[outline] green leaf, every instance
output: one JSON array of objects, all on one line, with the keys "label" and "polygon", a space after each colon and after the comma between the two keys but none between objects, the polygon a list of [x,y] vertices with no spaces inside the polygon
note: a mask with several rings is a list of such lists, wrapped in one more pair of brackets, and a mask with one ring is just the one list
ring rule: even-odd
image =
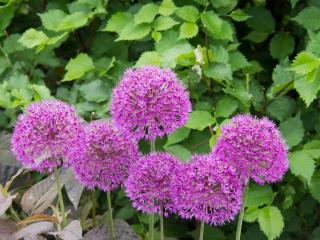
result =
[{"label": "green leaf", "polygon": [[65,75],[63,80],[61,81],[70,81],[75,80],[80,78],[86,73],[94,68],[93,62],[91,58],[86,54],[84,53],[80,53],[78,56],[72,59],[70,59],[66,66],[67,73]]},{"label": "green leaf", "polygon": [[209,65],[204,68],[204,73],[207,77],[212,78],[219,81],[222,80],[228,81],[232,80],[232,72],[231,67],[229,64],[217,63],[210,63]]},{"label": "green leaf", "polygon": [[167,141],[165,145],[167,146],[178,143],[185,139],[189,136],[190,132],[190,129],[185,127],[183,127],[174,131],[172,134],[168,135],[168,137]]},{"label": "green leaf", "polygon": [[155,19],[153,27],[154,27],[155,31],[164,31],[169,29],[178,24],[180,23],[176,21],[175,20],[168,16],[160,16]]},{"label": "green leaf", "polygon": [[176,8],[176,7],[173,1],[171,0],[163,0],[161,4],[159,9],[159,13],[164,16],[169,16],[175,12]]},{"label": "green leaf", "polygon": [[10,65],[8,61],[5,57],[0,57],[0,76]]},{"label": "green leaf", "polygon": [[179,37],[180,39],[191,38],[195,37],[198,33],[198,26],[194,23],[188,22],[184,22],[180,27],[180,33]]},{"label": "green leaf", "polygon": [[320,172],[318,171],[316,171],[313,176],[312,175],[310,186],[309,184],[309,189],[311,194],[316,200],[320,202]]},{"label": "green leaf", "polygon": [[253,31],[252,31],[244,37],[244,39],[249,40],[255,43],[260,43],[266,40],[269,35],[269,33]]},{"label": "green leaf", "polygon": [[5,29],[10,25],[11,21],[14,16],[15,10],[15,5],[16,1],[7,1],[7,3],[3,6],[4,5],[0,5],[0,17],[1,15],[0,24],[0,38],[3,34]]},{"label": "green leaf", "polygon": [[88,101],[97,102],[101,102],[105,101],[109,99],[111,94],[111,89],[105,86],[101,80],[97,80],[81,85],[81,87],[79,89],[82,96]]},{"label": "green leaf", "polygon": [[147,65],[153,65],[160,66],[161,60],[159,54],[155,51],[149,51],[142,53],[140,57],[134,66],[139,67]]},{"label": "green leaf", "polygon": [[293,61],[293,62],[291,65],[291,70],[292,70],[298,74],[303,75],[305,75],[315,70],[319,67],[320,63],[320,59],[315,56],[311,53],[304,51],[298,54]]},{"label": "green leaf", "polygon": [[249,208],[245,211],[244,216],[244,221],[251,223],[256,221],[258,218],[260,213],[260,209],[259,209],[255,207],[251,208]]},{"label": "green leaf", "polygon": [[298,151],[290,153],[289,152],[290,168],[291,173],[304,179],[309,183],[310,183],[313,174],[315,170],[315,162],[313,158],[309,155],[307,151],[306,151],[300,150],[302,151]]},{"label": "green leaf", "polygon": [[65,16],[61,21],[57,29],[57,31],[74,30],[81,27],[86,25],[88,21],[89,17],[90,16],[86,13],[82,12],[76,12],[69,15]]},{"label": "green leaf", "polygon": [[271,13],[268,9],[260,7],[252,7],[248,12],[248,14],[252,17],[248,19],[247,24],[250,28],[256,32],[264,33],[269,34],[275,31],[275,22]]},{"label": "green leaf", "polygon": [[277,33],[271,40],[270,45],[270,52],[272,57],[280,60],[285,58],[291,54],[294,50],[294,43],[295,45],[294,39],[292,36],[286,33],[280,32],[281,33]]},{"label": "green leaf", "polygon": [[237,101],[231,97],[227,96],[225,96],[220,100],[218,101],[215,112],[215,117],[222,117],[226,118],[232,115],[236,110],[238,108]]},{"label": "green leaf", "polygon": [[246,13],[240,9],[237,9],[233,11],[228,15],[235,21],[240,22],[245,21],[251,17],[252,16],[250,16]]},{"label": "green leaf", "polygon": [[231,70],[234,71],[236,71],[242,69],[251,65],[248,61],[246,57],[239,51],[234,51],[229,53],[229,58],[230,58],[229,62],[231,66]]},{"label": "green leaf", "polygon": [[311,6],[303,9],[297,16],[292,19],[293,20],[297,22],[305,28],[313,31],[320,29],[320,22],[314,20],[317,19],[319,17],[320,13],[320,9],[316,7],[312,6]]},{"label": "green leaf", "polygon": [[147,23],[143,23],[138,25],[134,25],[134,22],[130,22],[119,34],[119,36],[116,40],[116,41],[125,40],[134,40],[141,39],[148,35],[151,29],[151,25]]},{"label": "green leaf", "polygon": [[117,13],[112,15],[110,19],[108,21],[106,27],[101,30],[103,31],[115,32],[119,33],[131,22],[133,21],[133,17],[132,14],[124,12],[119,12]]},{"label": "green leaf", "polygon": [[172,145],[168,146],[164,146],[164,148],[165,150],[173,155],[183,161],[186,161],[191,159],[191,152],[187,149],[184,147],[180,145]]},{"label": "green leaf", "polygon": [[267,110],[268,114],[269,114],[276,119],[280,121],[283,121],[289,117],[294,113],[295,109],[295,101],[291,98],[287,96],[282,96],[275,99],[268,105]]},{"label": "green leaf", "polygon": [[154,19],[157,14],[158,14],[159,10],[159,6],[156,4],[152,3],[148,3],[148,4],[142,6],[139,10],[135,15],[134,18],[135,24],[146,23],[151,23]]},{"label": "green leaf", "polygon": [[190,22],[191,22],[195,23],[199,18],[199,12],[197,8],[193,6],[189,5],[187,5],[177,9],[175,13],[178,16],[185,21]]},{"label": "green leaf", "polygon": [[29,88],[35,91],[34,98],[34,100],[40,100],[47,99],[51,99],[52,97],[50,93],[50,91],[47,87],[42,85],[32,84],[33,85],[29,85]]},{"label": "green leaf", "polygon": [[44,45],[47,41],[49,39],[46,34],[45,35],[42,31],[38,31],[32,27],[25,32],[23,34],[18,41],[20,43],[27,48],[33,48],[40,45]]},{"label": "green leaf", "polygon": [[303,146],[303,150],[307,152],[309,155],[315,159],[320,159],[320,140],[315,140],[311,141],[307,143]]},{"label": "green leaf", "polygon": [[29,83],[29,79],[27,75],[19,73],[15,73],[9,77],[8,82],[8,88],[10,89],[27,88],[27,87]]},{"label": "green leaf", "polygon": [[193,111],[190,115],[189,119],[186,125],[187,128],[194,129],[201,131],[208,127],[209,125],[213,125],[215,123],[215,119],[213,117],[209,112],[205,111]]},{"label": "green leaf", "polygon": [[280,211],[277,207],[271,206],[263,208],[259,211],[260,213],[259,214],[258,221],[260,228],[264,233],[267,236],[268,240],[273,240],[279,237],[284,228],[284,224],[283,217]]},{"label": "green leaf", "polygon": [[310,81],[307,76],[302,76],[296,79],[295,78],[294,85],[295,89],[297,90],[300,96],[303,100],[305,103],[307,107],[315,100],[320,89],[320,72],[319,67],[315,72],[314,80]]},{"label": "green leaf", "polygon": [[291,6],[292,8],[296,8],[295,7],[299,0],[290,0]]},{"label": "green leaf", "polygon": [[25,49],[23,45],[18,41],[21,36],[20,34],[11,34],[4,40],[3,44],[3,48],[6,53],[9,54],[21,51]]},{"label": "green leaf", "polygon": [[[298,115],[295,117],[293,117],[288,119],[280,124],[279,128],[287,142],[288,146],[291,148],[295,146],[300,143],[304,136],[304,129],[302,121],[300,120],[300,116]],[[294,128],[294,132],[293,130]]]},{"label": "green leaf", "polygon": [[250,184],[246,199],[246,207],[259,207],[264,205],[271,204],[273,199],[273,193],[272,189],[270,185],[266,185],[262,186],[254,183],[252,184]]},{"label": "green leaf", "polygon": [[57,31],[59,27],[61,20],[67,16],[67,14],[61,10],[57,9],[53,9],[55,10],[50,10],[44,13],[40,14],[38,14],[40,17],[42,24],[46,29],[54,31]]}]

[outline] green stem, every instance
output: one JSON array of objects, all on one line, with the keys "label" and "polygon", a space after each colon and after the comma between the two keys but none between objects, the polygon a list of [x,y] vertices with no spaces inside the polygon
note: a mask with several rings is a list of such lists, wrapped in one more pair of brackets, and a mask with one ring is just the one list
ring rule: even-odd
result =
[{"label": "green stem", "polygon": [[199,240],[203,240],[204,234],[204,221],[201,221],[200,228]]},{"label": "green stem", "polygon": [[14,209],[12,205],[10,205],[9,209],[11,214],[15,219],[15,220],[19,222],[20,221],[21,221],[20,217],[19,216],[15,210]]},{"label": "green stem", "polygon": [[57,186],[58,196],[60,208],[61,213],[62,217],[62,225],[65,226],[67,222],[66,221],[66,217],[64,205],[62,193],[61,189],[62,191],[60,180],[58,173],[57,167],[54,167],[54,174]]},{"label": "green stem", "polygon": [[110,191],[108,191],[107,194],[107,198],[108,212],[108,216],[109,232],[111,240],[115,240],[115,234],[113,222],[112,210],[111,201]]},{"label": "green stem", "polygon": [[159,213],[160,217],[160,240],[164,240],[164,226],[163,211],[163,205],[161,202],[160,207],[160,215]]},{"label": "green stem", "polygon": [[149,240],[154,240],[154,214],[149,214]]},{"label": "green stem", "polygon": [[95,190],[93,190],[91,194],[92,208],[92,218],[93,226],[95,229],[96,225],[96,199]]},{"label": "green stem", "polygon": [[249,74],[245,74],[246,78],[246,90],[248,94],[250,91],[250,75]]},{"label": "green stem", "polygon": [[150,141],[150,152],[155,152],[156,150],[155,141]]},{"label": "green stem", "polygon": [[243,201],[241,209],[238,220],[237,227],[236,236],[236,240],[240,240],[241,236],[242,223],[243,221],[245,207],[247,191],[248,191],[248,186],[249,180],[248,183],[245,185],[244,190],[243,197]]}]

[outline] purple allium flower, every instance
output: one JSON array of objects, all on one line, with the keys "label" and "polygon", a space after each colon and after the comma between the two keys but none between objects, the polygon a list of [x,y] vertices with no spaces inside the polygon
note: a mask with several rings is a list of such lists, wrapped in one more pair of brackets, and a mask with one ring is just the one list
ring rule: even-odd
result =
[{"label": "purple allium flower", "polygon": [[32,103],[18,118],[14,130],[12,138],[12,151],[17,160],[27,167],[36,170],[43,172],[47,168],[51,169],[52,167],[61,165],[63,161],[66,166],[76,157],[84,153],[85,141],[85,137],[83,121],[76,113],[75,108],[59,100],[43,100],[45,101]]},{"label": "purple allium flower", "polygon": [[275,124],[265,117],[261,119],[247,115],[238,115],[232,118],[231,123],[226,125],[221,128],[221,134],[218,138],[215,146],[213,150],[213,155],[215,155],[232,165],[239,170],[240,175],[247,181],[251,176],[257,183],[262,184],[275,182],[280,180],[288,169],[287,145],[275,125]]},{"label": "purple allium flower", "polygon": [[176,74],[169,69],[164,69],[154,66],[148,66],[143,68],[129,69],[126,71],[117,87],[114,88],[113,93],[111,110],[112,116],[115,122],[116,126],[122,129],[128,134],[130,134],[137,139],[145,138],[147,140],[154,140],[158,137],[162,137],[167,134],[169,134],[186,123],[191,109],[189,94],[183,84],[177,78]]},{"label": "purple allium flower", "polygon": [[125,183],[126,192],[128,197],[131,199],[133,207],[146,213],[161,213],[161,203],[163,207],[163,212],[165,216],[175,211],[173,204],[170,197],[172,178],[173,174],[177,169],[181,162],[168,153],[162,152],[155,152],[141,157],[136,163],[131,166],[128,178]]},{"label": "purple allium flower", "polygon": [[130,138],[124,135],[115,128],[112,124],[113,123],[100,120],[89,123],[85,129],[87,137],[87,148],[84,157],[78,159],[73,164],[75,175],[81,184],[91,189],[97,187],[104,192],[111,191],[117,188],[121,185],[128,175],[127,171],[130,165],[138,159],[139,155],[138,147],[137,143]]},{"label": "purple allium flower", "polygon": [[239,180],[236,171],[233,167],[227,165],[223,162],[213,158],[211,154],[205,155],[194,155],[192,158],[192,162],[184,165],[174,174],[171,194],[173,202],[176,208],[178,213],[182,218],[189,219],[195,218],[198,221],[203,221],[208,224],[218,225],[222,225],[224,222],[232,220],[238,213],[241,207],[242,199],[242,184]]}]

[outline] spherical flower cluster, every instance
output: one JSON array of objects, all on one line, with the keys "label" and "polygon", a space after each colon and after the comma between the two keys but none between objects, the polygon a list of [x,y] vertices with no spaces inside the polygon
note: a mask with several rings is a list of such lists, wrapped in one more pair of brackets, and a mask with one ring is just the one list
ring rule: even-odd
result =
[{"label": "spherical flower cluster", "polygon": [[186,219],[190,219],[194,218],[198,221],[203,221],[208,224],[220,225],[235,218],[241,207],[242,199],[242,185],[237,176],[236,170],[217,159],[213,159],[211,155],[194,155],[191,163],[186,164],[174,175],[171,195],[172,193],[172,199],[177,209],[179,216]]},{"label": "spherical flower cluster", "polygon": [[127,177],[129,166],[138,159],[139,153],[137,143],[121,133],[113,126],[111,122],[107,122],[102,120],[96,120],[86,126],[87,144],[86,151],[84,157],[78,158],[73,164],[75,175],[79,182],[90,189],[94,189],[96,187],[105,192],[113,190],[119,187]]},{"label": "spherical flower cluster", "polygon": [[63,161],[66,165],[76,157],[83,154],[85,146],[85,138],[83,120],[79,118],[73,106],[71,106],[59,100],[45,100],[41,102],[36,102],[32,104],[26,109],[24,113],[19,116],[13,132],[12,141],[12,151],[17,160],[27,167],[36,170],[43,172],[48,168],[50,169],[55,166],[60,166]]},{"label": "spherical flower cluster", "polygon": [[[133,207],[146,213],[162,213],[166,215],[175,211],[174,206],[170,198],[173,173],[176,172],[179,166],[180,162],[168,153],[160,152],[156,152],[143,156],[130,168],[130,172],[128,178],[125,183],[126,192],[128,197],[131,199]],[[161,210],[161,205],[163,208],[163,213]]]},{"label": "spherical flower cluster", "polygon": [[117,86],[113,91],[111,113],[117,127],[124,129],[128,135],[129,133],[137,139],[155,140],[156,137],[161,137],[172,132],[186,123],[191,109],[191,105],[188,92],[181,82],[177,79],[176,74],[169,69],[164,69],[154,66],[148,66],[146,67],[127,70]]},{"label": "spherical flower cluster", "polygon": [[232,165],[239,171],[240,176],[244,178],[246,182],[251,176],[257,183],[262,184],[275,182],[281,179],[287,170],[289,165],[287,155],[287,146],[275,124],[265,117],[261,119],[256,118],[249,115],[240,115],[233,117],[231,123],[226,125],[221,128],[221,135],[217,141],[212,154],[215,155]]}]

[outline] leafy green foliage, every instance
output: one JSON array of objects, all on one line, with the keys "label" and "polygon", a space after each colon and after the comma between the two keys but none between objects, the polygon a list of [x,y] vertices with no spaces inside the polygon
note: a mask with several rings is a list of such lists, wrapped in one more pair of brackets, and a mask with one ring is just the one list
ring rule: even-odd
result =
[{"label": "leafy green foliage", "polygon": [[269,240],[273,240],[280,236],[281,232],[283,231],[284,225],[283,217],[280,211],[277,207],[269,206],[271,207],[266,207],[260,210],[258,221],[261,229],[266,235],[268,239]]},{"label": "leafy green foliage", "polygon": [[213,117],[209,112],[203,111],[193,111],[190,115],[189,119],[186,125],[186,127],[190,128],[191,129],[195,129],[201,131],[208,127],[210,125],[214,124],[215,122],[214,118]]},{"label": "leafy green foliage", "polygon": [[67,73],[65,75],[63,81],[70,81],[81,78],[86,72],[90,71],[93,67],[93,62],[91,58],[86,54],[81,53],[76,57],[75,58],[70,60],[66,66]]},{"label": "leafy green foliage", "polygon": [[[295,116],[297,117],[290,118],[280,124],[280,129],[290,148],[300,143],[304,135],[304,129],[302,121],[300,119],[299,115]],[[292,131],[292,129],[295,129],[295,131]]]}]

